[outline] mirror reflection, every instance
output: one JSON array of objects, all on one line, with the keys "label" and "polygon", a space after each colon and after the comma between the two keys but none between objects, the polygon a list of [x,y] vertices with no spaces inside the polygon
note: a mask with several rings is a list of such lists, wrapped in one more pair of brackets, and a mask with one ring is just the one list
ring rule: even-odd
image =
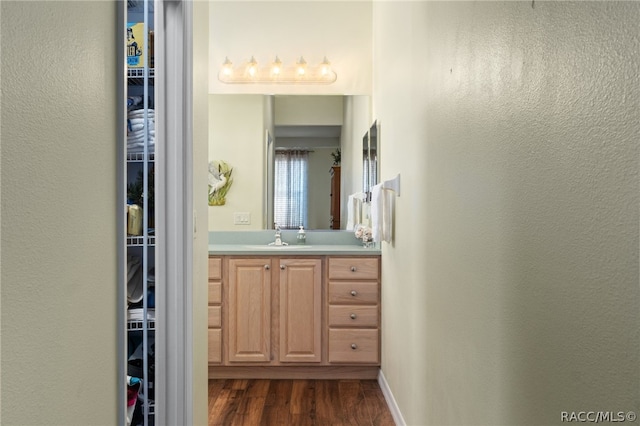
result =
[{"label": "mirror reflection", "polygon": [[369,127],[369,96],[315,95],[278,95],[212,94],[210,98],[209,135],[209,161],[224,161],[233,167],[234,184],[226,196],[225,205],[209,207],[209,229],[213,231],[272,229],[275,222],[283,229],[297,229],[301,224],[307,229],[345,229],[346,196],[362,189],[362,149],[359,135]]},{"label": "mirror reflection", "polygon": [[362,179],[363,185],[363,192],[366,194],[368,199],[372,187],[378,183],[378,124],[376,120],[364,135],[362,144],[363,154],[363,175]]},{"label": "mirror reflection", "polygon": [[267,204],[268,212],[273,212],[273,223],[277,223],[282,229],[298,229],[300,225],[307,229],[340,229],[340,162],[336,160],[340,152],[341,125],[276,125],[275,129],[273,164],[269,165],[273,170],[273,179],[268,182],[273,184],[273,197],[269,198]]}]

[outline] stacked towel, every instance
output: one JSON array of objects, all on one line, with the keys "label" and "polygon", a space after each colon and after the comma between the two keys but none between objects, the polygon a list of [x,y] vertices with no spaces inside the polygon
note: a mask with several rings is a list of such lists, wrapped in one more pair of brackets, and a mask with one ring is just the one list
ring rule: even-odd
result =
[{"label": "stacked towel", "polygon": [[392,238],[392,213],[393,191],[384,189],[382,184],[377,184],[372,189],[371,206],[372,237],[374,242],[384,241],[391,244]]},{"label": "stacked towel", "polygon": [[145,111],[142,109],[137,109],[128,112],[127,129],[127,150],[131,153],[139,153],[144,151],[145,142],[149,143],[148,144],[149,153],[154,151],[155,130],[155,113],[153,109],[147,110],[147,118],[146,122],[147,126],[145,128]]}]

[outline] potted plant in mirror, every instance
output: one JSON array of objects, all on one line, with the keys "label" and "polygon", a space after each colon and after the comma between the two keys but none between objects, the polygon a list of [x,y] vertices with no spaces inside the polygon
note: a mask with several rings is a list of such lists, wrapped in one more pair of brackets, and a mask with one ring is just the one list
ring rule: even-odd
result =
[{"label": "potted plant in mirror", "polygon": [[333,159],[333,165],[335,166],[339,166],[341,163],[341,151],[339,147],[335,150],[337,151],[332,152],[331,155]]}]

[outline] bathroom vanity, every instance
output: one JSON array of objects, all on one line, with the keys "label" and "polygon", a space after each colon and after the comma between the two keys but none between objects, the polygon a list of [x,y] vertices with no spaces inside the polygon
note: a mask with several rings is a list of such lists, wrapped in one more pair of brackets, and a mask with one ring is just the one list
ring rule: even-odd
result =
[{"label": "bathroom vanity", "polygon": [[209,252],[209,378],[377,378],[380,361],[380,253],[378,249],[366,249],[356,244],[320,244],[276,247],[263,244],[211,244]]}]

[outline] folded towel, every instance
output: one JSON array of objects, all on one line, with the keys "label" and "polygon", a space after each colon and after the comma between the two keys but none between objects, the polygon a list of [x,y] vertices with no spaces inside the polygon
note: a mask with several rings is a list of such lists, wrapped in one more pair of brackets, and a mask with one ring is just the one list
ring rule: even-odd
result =
[{"label": "folded towel", "polygon": [[[128,114],[127,114],[129,118],[142,118],[146,115],[144,109],[138,109],[136,110],[132,110],[128,111]],[[155,114],[154,110],[150,109],[146,112],[147,117],[153,117],[156,115]]]},{"label": "folded towel", "polygon": [[[145,120],[143,116],[129,116],[128,119],[129,122],[136,124],[136,123],[140,123],[144,124],[145,122]],[[147,120],[148,122],[153,123],[155,122],[155,118],[152,116],[151,116],[147,118]]]},{"label": "folded towel", "polygon": [[143,127],[143,128],[136,130],[131,131],[129,132],[129,136],[137,137],[138,136],[143,136],[148,133],[149,134],[155,136],[155,129],[152,127],[148,129],[148,130]]},{"label": "folded towel", "polygon": [[142,123],[132,123],[130,122],[128,126],[128,132],[131,133],[139,131],[144,129],[144,124]]},{"label": "folded towel", "polygon": [[347,219],[346,230],[355,230],[355,225],[363,223],[362,210],[362,204],[365,197],[363,192],[353,194],[348,197],[347,206]]}]

